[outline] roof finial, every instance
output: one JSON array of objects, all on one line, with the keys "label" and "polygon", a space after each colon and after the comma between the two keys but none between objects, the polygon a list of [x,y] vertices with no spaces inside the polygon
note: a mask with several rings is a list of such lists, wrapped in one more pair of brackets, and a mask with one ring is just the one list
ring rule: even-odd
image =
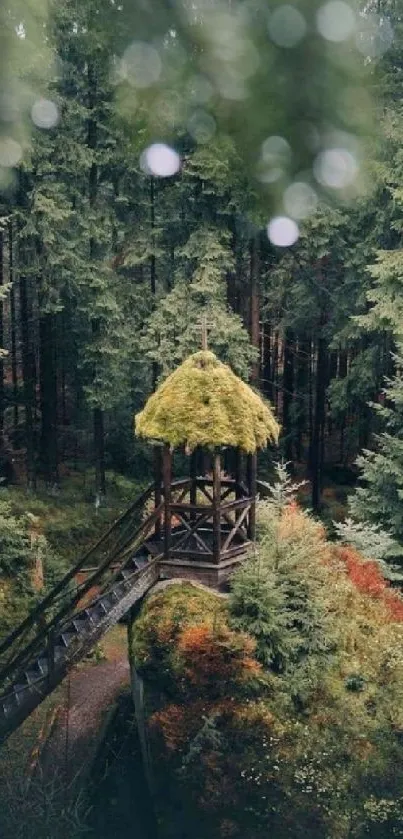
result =
[{"label": "roof finial", "polygon": [[207,350],[208,348],[207,322],[207,318],[206,313],[203,313],[201,321],[201,338],[202,350]]},{"label": "roof finial", "polygon": [[205,310],[201,316],[200,324],[201,330],[201,349],[204,351],[208,349],[208,330],[213,328],[213,322],[210,320],[208,320],[207,313]]}]

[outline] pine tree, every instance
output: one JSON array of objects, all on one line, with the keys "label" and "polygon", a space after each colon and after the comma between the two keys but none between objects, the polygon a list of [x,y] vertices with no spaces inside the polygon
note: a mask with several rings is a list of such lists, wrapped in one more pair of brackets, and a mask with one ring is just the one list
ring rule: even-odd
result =
[{"label": "pine tree", "polygon": [[376,447],[375,451],[365,450],[357,461],[361,471],[361,484],[357,489],[350,502],[351,511],[354,517],[379,525],[403,546],[403,372],[403,357],[399,354],[395,359],[397,370],[396,375],[388,381],[384,391],[384,404],[375,406],[376,412],[385,430],[375,437]]}]

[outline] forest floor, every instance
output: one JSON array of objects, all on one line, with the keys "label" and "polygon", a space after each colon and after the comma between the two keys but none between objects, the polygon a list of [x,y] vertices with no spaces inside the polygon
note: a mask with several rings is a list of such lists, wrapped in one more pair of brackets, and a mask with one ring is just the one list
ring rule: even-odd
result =
[{"label": "forest floor", "polygon": [[14,516],[29,514],[35,517],[37,529],[46,537],[51,547],[67,565],[77,560],[127,508],[144,488],[148,479],[142,481],[128,478],[115,472],[107,472],[107,496],[99,507],[94,504],[94,478],[92,469],[70,470],[63,478],[60,489],[50,490],[39,482],[35,491],[29,492],[21,485],[10,485],[4,489],[0,489],[2,496],[10,505]]}]

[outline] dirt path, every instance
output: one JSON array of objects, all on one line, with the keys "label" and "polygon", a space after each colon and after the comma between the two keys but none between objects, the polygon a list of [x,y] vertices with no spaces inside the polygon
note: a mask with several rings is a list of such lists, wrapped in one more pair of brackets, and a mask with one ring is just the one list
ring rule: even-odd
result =
[{"label": "dirt path", "polygon": [[49,737],[41,759],[41,773],[44,779],[56,774],[64,778],[64,784],[74,784],[86,770],[92,758],[104,717],[123,688],[130,684],[130,669],[127,655],[117,650],[113,659],[96,664],[80,665],[65,679],[62,703],[55,725]]}]

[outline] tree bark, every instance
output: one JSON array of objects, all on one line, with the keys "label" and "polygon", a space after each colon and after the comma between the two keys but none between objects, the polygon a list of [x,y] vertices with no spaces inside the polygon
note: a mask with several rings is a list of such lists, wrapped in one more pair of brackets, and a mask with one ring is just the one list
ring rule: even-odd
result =
[{"label": "tree bark", "polygon": [[292,411],[294,396],[294,369],[295,347],[295,337],[292,329],[287,329],[285,334],[284,343],[284,359],[283,382],[283,429],[285,457],[286,461],[293,461],[293,439],[294,431],[292,419]]},{"label": "tree bark", "polygon": [[[155,186],[154,177],[150,175],[150,191],[149,195],[150,201],[150,217],[151,239],[150,272],[150,288],[153,301],[153,306],[155,306],[156,296],[156,266],[155,243]],[[152,363],[152,386],[153,392],[156,388],[158,377],[158,364],[154,360]]]},{"label": "tree bark", "polygon": [[[259,288],[260,262],[260,247],[258,234],[256,234],[251,241],[250,246],[250,310],[249,314],[250,320],[250,336],[251,342],[258,352],[260,351],[260,311]],[[260,374],[260,360],[258,355],[257,361],[253,364],[251,372],[251,381],[258,386]]]},{"label": "tree bark", "polygon": [[321,436],[324,423],[325,413],[325,403],[327,359],[326,342],[324,337],[321,334],[317,343],[317,357],[315,407],[313,423],[311,467],[312,489],[312,505],[314,512],[319,512],[320,508],[321,482],[322,470],[321,447]]},{"label": "tree bark", "polygon": [[[346,418],[346,412],[344,412],[341,422],[340,427],[339,450],[339,458],[342,465],[344,465],[345,461],[345,442]],[[339,354],[338,373],[339,378],[344,378],[347,376],[348,368],[348,361],[347,354],[346,350],[340,350]]]},{"label": "tree bark", "polygon": [[279,404],[278,379],[278,368],[279,346],[279,335],[277,327],[274,332],[274,339],[272,361],[272,377],[273,399],[273,403],[277,411]]},{"label": "tree bark", "polygon": [[35,389],[36,379],[35,360],[32,341],[32,314],[30,288],[25,270],[21,270],[19,287],[20,299],[20,308],[22,355],[23,388],[25,417],[26,460],[27,480],[27,486],[29,490],[35,489],[36,484],[34,427],[35,407]]},{"label": "tree bark", "polygon": [[40,387],[41,421],[41,438],[40,443],[41,463],[46,484],[50,487],[58,483],[58,452],[57,429],[57,376],[55,334],[55,319],[52,313],[42,313],[39,320],[40,368],[39,367]]},{"label": "tree bark", "polygon": [[307,430],[307,396],[309,380],[309,367],[311,359],[311,340],[302,337],[298,342],[297,366],[296,375],[296,397],[297,401],[296,432],[295,449],[296,447],[296,458],[298,462],[302,462],[304,454],[303,450],[304,448],[303,444],[304,436]]},{"label": "tree bark", "polygon": [[263,358],[262,381],[263,394],[273,402],[273,386],[272,377],[273,373],[272,368],[271,337],[271,326],[270,323],[263,325]]}]

